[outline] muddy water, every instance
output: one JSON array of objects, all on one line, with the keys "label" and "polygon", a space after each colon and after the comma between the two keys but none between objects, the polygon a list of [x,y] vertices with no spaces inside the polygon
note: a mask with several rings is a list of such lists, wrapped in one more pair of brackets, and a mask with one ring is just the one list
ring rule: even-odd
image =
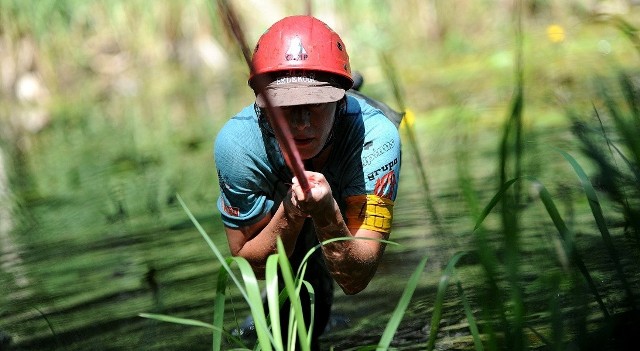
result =
[{"label": "muddy water", "polygon": [[[0,233],[0,339],[5,347],[16,350],[208,350],[211,345],[210,333],[205,329],[166,323],[140,318],[139,313],[158,313],[210,322],[212,318],[216,276],[220,265],[174,196],[178,192],[212,239],[224,253],[228,253],[214,205],[216,186],[207,142],[192,144],[172,162],[137,155],[117,156],[100,162],[90,144],[73,152],[77,163],[64,159],[65,152],[33,158],[24,168],[37,173],[44,163],[52,173],[44,178],[33,173],[11,197],[11,222],[7,221],[8,207],[0,208],[3,229]],[[392,345],[401,349],[424,349],[428,336],[437,284],[443,268],[454,252],[473,248],[473,221],[455,176],[453,158],[456,150],[452,148],[429,154],[433,197],[441,217],[441,230],[436,227],[425,206],[425,198],[409,153],[405,153],[392,239],[402,246],[389,246],[375,278],[365,291],[355,296],[347,296],[337,291],[332,328],[324,336],[324,346],[342,350],[376,344],[415,266],[426,255],[429,259],[417,290]],[[555,257],[554,229],[534,199],[530,199],[523,227],[521,273],[530,284],[523,286],[532,316],[545,323],[549,289],[540,281],[541,270],[560,271],[560,265]],[[473,347],[458,296],[451,291],[447,296],[437,349],[456,349]],[[473,303],[481,307],[483,298],[472,290],[484,283],[482,271],[474,259],[462,262],[458,276]],[[610,304],[619,305],[619,299],[605,255],[593,254],[599,261],[589,264],[600,287],[611,287]],[[247,307],[234,289],[230,289],[231,300],[227,305],[228,325],[247,316]],[[477,196],[488,200],[495,190],[490,170],[476,173]],[[478,154],[487,158],[472,158],[486,169],[494,164],[493,139],[481,139]],[[586,223],[584,249],[599,248],[598,237]],[[492,243],[500,247],[497,220],[489,218],[487,225]],[[584,213],[584,205],[575,209],[567,204],[562,213]],[[583,214],[572,216],[573,222],[589,221]],[[593,316],[599,310],[590,303]],[[548,166],[548,172],[556,175],[554,167]]]}]

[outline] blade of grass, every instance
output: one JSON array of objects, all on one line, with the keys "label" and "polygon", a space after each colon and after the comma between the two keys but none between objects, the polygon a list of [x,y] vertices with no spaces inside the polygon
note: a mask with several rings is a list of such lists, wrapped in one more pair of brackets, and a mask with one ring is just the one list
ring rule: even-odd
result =
[{"label": "blade of grass", "polygon": [[[309,299],[310,299],[309,304],[310,308],[309,327],[305,330],[309,330],[306,340],[306,345],[311,345],[312,334],[315,318],[315,292],[313,286],[307,281],[303,279],[307,266],[307,262],[303,261],[299,267],[300,275],[294,279],[295,289],[295,296],[301,297],[301,289],[306,288]],[[295,307],[291,303],[290,308],[289,335],[293,336],[290,341],[291,349],[295,343],[296,337],[297,335],[293,333],[295,328],[301,319],[294,319],[293,317],[295,313]],[[295,300],[298,302],[299,298]]]},{"label": "blade of grass", "polygon": [[358,237],[340,237],[338,238],[334,238],[326,240],[310,249],[305,255],[299,268],[296,275],[296,279],[301,279],[304,275],[306,268],[306,264],[315,251],[319,249],[324,245],[335,242],[339,241],[352,240],[368,240],[377,241],[386,244],[400,246],[400,244],[392,241],[387,240],[370,238]]},{"label": "blade of grass", "polygon": [[[522,22],[522,1],[517,0],[513,8],[513,12],[515,24],[515,44],[516,48],[514,60],[515,90],[511,103],[511,107],[510,112],[504,127],[500,146],[499,159],[500,185],[505,184],[508,178],[507,165],[511,147],[515,148],[514,172],[514,176],[509,178],[518,178],[522,175],[521,162],[523,150],[522,135],[522,118],[524,107],[524,74]],[[516,204],[519,203],[519,196],[520,192],[517,184],[514,190],[514,197]],[[514,136],[513,145],[510,144],[512,128],[515,129]]]},{"label": "blade of grass", "polygon": [[[409,144],[412,152],[423,190],[425,194],[426,206],[439,233],[446,233],[441,223],[441,219],[433,201],[425,166],[422,161],[423,158],[419,148],[413,124],[405,122],[404,124],[409,140]],[[406,114],[410,113],[406,108],[397,72],[390,56],[382,53],[380,59],[387,81],[391,82],[392,91],[399,109]],[[406,116],[411,120],[413,119],[413,116]]]},{"label": "blade of grass", "polygon": [[153,319],[161,321],[179,324],[186,325],[202,327],[210,329],[214,329],[214,326],[211,324],[196,320],[183,318],[174,317],[160,314],[140,313],[139,316],[145,318]]},{"label": "blade of grass", "polygon": [[[229,276],[226,270],[220,268],[218,275],[216,289],[216,296],[214,302],[214,310],[213,327],[214,325],[212,346],[214,351],[221,349],[222,341],[222,333],[224,321],[224,317],[226,297],[226,290]],[[227,264],[231,264],[232,260],[227,258]]]},{"label": "blade of grass", "polygon": [[639,30],[621,16],[620,15],[616,15],[612,17],[612,22],[613,20],[615,26],[630,40],[635,47],[640,56],[640,30]]},{"label": "blade of grass", "polygon": [[[506,318],[501,295],[501,290],[498,285],[497,277],[499,277],[498,259],[495,251],[490,244],[482,225],[483,221],[495,206],[504,192],[511,184],[514,180],[507,182],[486,206],[481,211],[476,193],[472,186],[471,177],[468,173],[467,159],[465,155],[459,152],[460,156],[456,157],[457,163],[457,167],[458,183],[460,187],[471,212],[472,216],[476,220],[473,232],[475,236],[474,240],[477,246],[477,254],[479,258],[480,264],[484,271],[487,280],[488,290],[486,294],[492,298],[488,300],[487,308],[482,311],[487,320],[499,320],[506,324]],[[489,349],[494,350],[498,349],[498,342],[493,324],[487,323],[485,333],[488,337],[488,343]]]},{"label": "blade of grass", "polygon": [[[499,264],[495,250],[489,245],[484,231],[481,225],[492,210],[502,199],[506,192],[512,184],[520,179],[515,178],[506,182],[480,213],[473,232],[477,236],[476,241],[478,247],[477,251],[489,285],[487,294],[491,297],[488,301],[487,307],[489,307],[485,312],[485,318],[500,321],[501,327],[506,336],[509,332],[509,322],[507,318],[507,313],[503,295],[503,289],[499,287],[497,278],[500,274]],[[494,330],[494,324],[487,324],[490,349],[495,351],[498,347],[498,340],[495,335],[499,332]],[[474,195],[469,191],[468,197],[474,197]]]},{"label": "blade of grass", "polygon": [[624,273],[620,259],[608,229],[597,194],[584,170],[576,160],[571,155],[561,150],[557,150],[570,164],[579,178],[598,228],[600,232],[606,247],[610,255],[619,278],[627,295],[627,302],[635,309],[634,295]]},{"label": "blade of grass", "polygon": [[211,249],[223,268],[226,270],[233,281],[246,301],[250,301],[244,288],[243,289],[243,285],[238,278],[231,269],[225,258],[217,247],[213,242],[197,220],[186,205],[180,195],[176,195],[177,198],[183,209],[205,241]]},{"label": "blade of grass", "polygon": [[[278,256],[282,276],[287,292],[290,297],[297,296],[296,289],[291,266],[287,258],[283,244],[280,238],[277,239],[277,246],[278,252],[282,252],[284,254]],[[308,333],[304,321],[304,316],[299,299],[290,298],[290,302],[294,313],[291,313],[296,322],[297,333],[301,340],[307,340]],[[310,349],[309,344],[302,342],[300,343],[303,351],[307,351]],[[290,338],[295,337],[293,332],[288,334]]]},{"label": "blade of grass", "polygon": [[588,285],[605,317],[609,319],[609,314],[591,276],[578,252],[573,249],[573,232],[569,230],[556,207],[549,192],[543,184],[539,182],[534,178],[528,178],[537,184],[534,188],[537,192],[537,194],[545,207],[551,219],[560,235],[561,243],[567,257],[570,257],[572,262],[579,270]]},{"label": "blade of grass", "polygon": [[421,274],[424,270],[428,258],[426,255],[419,263],[410,277],[399,301],[385,328],[377,347],[378,350],[388,350],[391,342],[404,315],[413,294],[417,286]]},{"label": "blade of grass", "polygon": [[272,343],[274,342],[273,336],[269,332],[269,327],[267,323],[259,285],[254,272],[248,261],[242,257],[233,257],[233,259],[238,266],[242,275],[246,290],[249,300],[247,300],[252,314],[259,343],[261,348],[266,351],[271,350]]},{"label": "blade of grass", "polygon": [[628,105],[631,118],[633,118],[633,122],[637,127],[640,122],[640,100],[637,96],[637,91],[630,77],[622,71],[618,73],[618,79],[622,92],[624,95],[627,105]]},{"label": "blade of grass", "polygon": [[269,334],[259,289],[255,275],[248,262],[243,257],[234,257],[233,260],[239,267],[244,281],[244,286],[233,272],[220,251],[207,234],[188,208],[180,196],[177,194],[177,198],[190,219],[216,256],[221,265],[228,273],[249,305],[253,315],[259,342],[265,351],[271,350],[271,343],[273,340],[271,334]]},{"label": "blade of grass", "polygon": [[266,263],[265,274],[266,291],[267,295],[267,301],[269,309],[269,315],[271,324],[271,328],[274,340],[274,348],[277,350],[284,350],[280,320],[279,288],[278,283],[278,254],[269,256]]},{"label": "blade of grass", "polygon": [[457,286],[458,294],[462,300],[466,318],[469,324],[469,329],[472,335],[474,342],[474,346],[476,351],[484,351],[484,347],[481,340],[479,330],[474,318],[472,310],[467,297],[465,293],[459,280],[456,282]]},{"label": "blade of grass", "polygon": [[[526,344],[523,332],[525,310],[524,295],[520,282],[520,242],[519,215],[521,199],[520,182],[515,182],[513,189],[513,193],[502,197],[501,204],[501,211],[502,229],[504,240],[506,281],[509,285],[508,293],[510,297],[508,306],[510,318],[505,323],[503,319],[503,329],[506,341],[506,347],[514,351],[523,350]],[[522,31],[523,0],[514,1],[515,6],[512,7],[515,33],[515,55],[514,60],[515,90],[511,103],[510,113],[504,127],[503,134],[500,146],[499,159],[500,187],[507,182],[508,178],[520,179],[522,172],[522,162],[524,149],[523,140],[524,83],[523,29]],[[508,169],[509,159],[513,155],[513,175],[509,174]]]},{"label": "blade of grass", "polygon": [[501,201],[503,196],[510,186],[518,180],[517,178],[510,180],[503,184],[499,190],[481,212],[474,228],[474,231],[478,229],[482,223],[497,204]]},{"label": "blade of grass", "polygon": [[[506,262],[505,266],[506,274],[510,287],[509,291],[510,297],[511,321],[503,327],[508,347],[513,350],[524,350],[524,338],[522,332],[524,317],[524,301],[522,289],[520,285],[520,234],[518,216],[520,200],[520,182],[515,182],[512,196],[503,196],[501,203],[502,230],[504,234],[505,256]],[[518,40],[517,69],[517,83],[515,95],[512,101],[512,106],[509,119],[504,129],[500,152],[500,178],[501,184],[505,183],[508,176],[507,166],[511,148],[515,149],[513,162],[514,172],[514,178],[518,179],[522,173],[523,135],[522,118],[524,100],[523,91],[521,55],[521,44]],[[512,144],[510,132],[513,127],[514,133]]]},{"label": "blade of grass", "polygon": [[[309,292],[310,296],[313,292],[312,286],[305,281],[301,279],[304,277],[308,261],[315,251],[319,250],[322,246],[334,242],[338,241],[351,240],[371,240],[376,241],[387,244],[396,245],[400,245],[397,243],[392,241],[379,239],[367,238],[343,237],[339,238],[334,238],[326,240],[310,249],[303,258],[296,274],[295,281],[300,281],[308,285]],[[299,286],[297,286],[296,291],[299,295]],[[313,309],[311,314],[315,313]],[[311,327],[309,330],[313,330]],[[310,340],[309,336],[307,339]],[[314,303],[314,301],[311,302]]]},{"label": "blade of grass", "polygon": [[564,251],[567,257],[571,257],[575,251],[573,249],[574,235],[573,231],[568,228],[554,203],[551,195],[543,184],[532,177],[527,178],[534,184],[533,189],[536,193],[545,207],[549,216],[559,233],[561,241],[563,244]]},{"label": "blade of grass", "polygon": [[[310,321],[309,330],[312,331],[314,330],[315,312],[315,292],[313,287],[308,281],[302,280],[301,281],[303,285],[304,283],[304,285],[307,290],[309,296],[310,302]],[[307,337],[307,341],[306,339],[307,344],[311,345],[311,341],[312,333],[310,332]]]},{"label": "blade of grass", "polygon": [[[614,154],[621,158],[624,163],[634,174],[636,182],[640,184],[640,173],[634,172],[635,168],[627,157],[614,143],[609,137],[606,132],[602,119],[598,110],[597,110],[594,105],[593,109],[596,117],[599,123],[601,134],[605,140],[608,147],[616,168],[618,168],[617,163],[614,157]],[[577,120],[575,117],[572,119]]]},{"label": "blade of grass", "polygon": [[35,307],[34,308],[46,322],[48,327],[55,339],[57,347],[61,347],[62,346],[58,335],[54,329],[52,324],[49,319],[39,308]]},{"label": "blade of grass", "polygon": [[[606,106],[617,129],[628,148],[633,153],[635,165],[640,164],[640,139],[637,134],[637,127],[638,121],[633,121],[629,124],[623,116],[623,113],[618,106],[618,104],[608,91],[610,90],[605,84],[600,81],[597,81],[597,87],[599,95],[604,99]],[[636,116],[636,120],[640,118],[640,116]]]},{"label": "blade of grass", "polygon": [[[623,137],[617,139],[627,151],[628,155],[615,145],[605,129],[604,123],[595,105],[593,106],[599,125],[599,133],[582,122],[576,113],[569,111],[570,118],[574,121],[574,132],[582,143],[583,153],[596,164],[600,173],[600,178],[604,181],[603,188],[609,199],[621,206],[625,224],[625,234],[629,233],[634,236],[636,245],[640,245],[640,211],[636,208],[634,199],[638,197],[638,190],[640,183],[640,170],[637,166],[640,162],[640,144],[638,136],[640,132],[640,100],[636,98],[637,92],[627,73],[619,70],[618,75],[619,85],[628,106],[629,117],[622,113],[621,103],[612,98],[608,91],[613,90],[605,84],[602,79],[596,81],[596,86],[610,112],[610,116],[614,123],[616,134]],[[600,152],[599,141],[588,137],[591,135],[604,138],[609,149],[611,162],[605,156],[604,152]],[[616,160],[617,155],[624,163],[626,170],[619,167]]]},{"label": "blade of grass", "polygon": [[453,273],[456,265],[459,259],[467,253],[465,252],[458,252],[449,261],[440,279],[436,296],[436,299],[434,303],[434,309],[431,320],[431,326],[426,349],[429,351],[433,350],[435,345],[441,317],[445,294],[448,286],[449,280]]},{"label": "blade of grass", "polygon": [[[609,314],[592,278],[578,252],[573,249],[573,235],[566,225],[553,201],[551,196],[545,187],[533,177],[523,177],[529,180],[535,182],[538,195],[541,200],[560,235],[562,245],[566,256],[571,258],[571,260],[581,273],[595,298],[605,318],[609,318]],[[511,179],[503,185],[498,192],[485,207],[482,211],[476,223],[474,231],[478,231],[482,223],[495,206],[498,203],[505,192],[517,179]],[[487,269],[486,264],[482,265]]]},{"label": "blade of grass", "polygon": [[139,316],[143,318],[153,319],[155,320],[172,323],[191,326],[201,327],[214,330],[217,330],[224,334],[232,341],[239,346],[244,350],[246,350],[246,347],[241,340],[225,331],[225,330],[217,327],[211,324],[203,322],[197,320],[182,318],[174,317],[160,314],[140,313]]}]

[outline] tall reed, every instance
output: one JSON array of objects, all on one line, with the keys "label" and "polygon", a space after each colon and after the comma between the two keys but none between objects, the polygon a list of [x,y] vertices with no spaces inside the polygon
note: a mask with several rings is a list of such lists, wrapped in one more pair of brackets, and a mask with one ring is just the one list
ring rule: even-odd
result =
[{"label": "tall reed", "polygon": [[[478,201],[471,183],[464,157],[459,157],[457,167],[460,187],[477,221],[474,232],[477,236],[476,248],[468,254],[477,255],[487,280],[487,299],[480,305],[482,325],[481,331],[486,336],[488,349],[525,350],[530,346],[525,337],[525,331],[530,331],[551,349],[563,350],[574,340],[582,347],[590,348],[589,342],[595,341],[588,331],[587,320],[582,313],[578,312],[574,330],[566,332],[566,308],[585,309],[579,287],[587,285],[604,318],[597,328],[605,331],[605,339],[597,341],[598,348],[612,343],[611,328],[615,328],[611,313],[612,306],[607,306],[578,247],[576,233],[568,226],[555,205],[552,195],[540,181],[528,175],[521,165],[524,153],[522,116],[524,104],[523,59],[520,52],[516,56],[516,87],[509,116],[504,126],[499,155],[499,190],[482,211],[478,211]],[[610,89],[598,80],[597,91],[616,129],[615,134],[621,137],[622,148],[604,133],[607,128],[589,128],[590,132],[602,130],[599,140],[587,135],[584,125],[575,113],[571,115],[585,154],[595,162],[599,170],[602,189],[622,208],[624,232],[637,244],[637,217],[640,184],[638,180],[638,153],[640,142],[639,90],[626,74],[619,74],[619,82],[624,100],[620,102],[610,96]],[[569,306],[563,306],[556,296],[560,295],[560,275],[550,275],[547,288],[551,297],[549,307],[551,338],[547,337],[528,324],[527,304],[523,296],[519,251],[523,249],[520,238],[523,232],[519,224],[522,206],[520,184],[531,183],[536,194],[557,230],[562,249],[561,256],[567,257],[572,264],[567,276],[575,287],[570,290],[574,295]],[[625,259],[618,253],[596,190],[580,163],[566,151],[557,150],[577,175],[606,250],[609,254],[624,295],[623,310],[635,311],[635,293],[627,278],[631,274],[638,273],[637,268],[624,267]],[[489,244],[481,223],[499,205],[502,222],[504,260],[497,259],[498,254]],[[467,312],[470,329],[476,341],[475,317]],[[435,303],[434,322],[442,304],[440,288]],[[505,272],[507,292],[503,292],[499,276],[501,271]],[[620,20],[626,35],[635,34],[625,22]],[[433,324],[427,349],[432,349],[435,330]],[[622,171],[611,159],[622,160],[625,167]],[[476,351],[483,349],[482,344],[475,342]],[[449,263],[454,265],[460,257],[456,256]],[[521,38],[517,38],[518,48],[522,45]],[[448,267],[443,280],[451,273]],[[464,292],[460,286],[458,290],[461,297]],[[638,38],[632,37],[632,42],[636,43]],[[598,112],[598,121],[603,124]],[[573,273],[574,268],[579,274]]]}]

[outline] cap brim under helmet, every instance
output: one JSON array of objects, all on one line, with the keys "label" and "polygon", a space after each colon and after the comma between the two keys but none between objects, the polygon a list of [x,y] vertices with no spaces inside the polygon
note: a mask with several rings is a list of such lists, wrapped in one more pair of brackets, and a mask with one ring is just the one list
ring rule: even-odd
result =
[{"label": "cap brim under helmet", "polygon": [[266,108],[265,96],[273,106],[277,107],[309,104],[328,103],[337,101],[343,98],[345,94],[345,90],[339,83],[329,79],[322,79],[315,76],[307,74],[308,75],[283,76],[276,78],[270,83],[260,92],[256,95],[256,103],[259,107]]}]

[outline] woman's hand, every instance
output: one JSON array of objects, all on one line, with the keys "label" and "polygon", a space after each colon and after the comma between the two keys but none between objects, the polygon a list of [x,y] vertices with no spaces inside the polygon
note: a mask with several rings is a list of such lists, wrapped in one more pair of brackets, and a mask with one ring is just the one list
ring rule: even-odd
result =
[{"label": "woman's hand", "polygon": [[292,204],[302,212],[312,215],[328,209],[333,210],[333,201],[332,192],[329,184],[323,174],[314,172],[305,171],[305,175],[310,188],[305,192],[301,187],[297,178],[295,176],[292,180],[292,195],[291,200]]}]

